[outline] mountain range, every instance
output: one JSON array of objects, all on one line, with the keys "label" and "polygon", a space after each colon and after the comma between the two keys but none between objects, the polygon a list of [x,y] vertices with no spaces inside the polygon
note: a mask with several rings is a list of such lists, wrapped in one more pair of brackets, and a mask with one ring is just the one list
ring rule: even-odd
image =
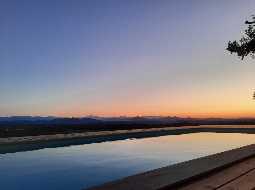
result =
[{"label": "mountain range", "polygon": [[183,123],[197,124],[201,125],[212,124],[255,124],[255,118],[191,118],[187,117],[187,118],[182,117],[158,116],[144,116],[128,117],[124,116],[116,117],[100,117],[96,116],[78,117],[59,117],[49,116],[45,117],[41,116],[11,116],[7,117],[0,117],[0,126],[13,125],[20,125],[18,124],[27,125],[81,125],[112,124],[139,124],[154,125],[152,124],[159,125],[163,125]]}]

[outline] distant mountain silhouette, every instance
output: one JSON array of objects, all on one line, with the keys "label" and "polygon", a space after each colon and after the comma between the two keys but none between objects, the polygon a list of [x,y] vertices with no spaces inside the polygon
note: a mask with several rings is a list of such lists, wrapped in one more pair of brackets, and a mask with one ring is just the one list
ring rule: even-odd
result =
[{"label": "distant mountain silhouette", "polygon": [[41,124],[45,124],[49,125],[54,124],[64,125],[89,124],[93,124],[100,123],[101,121],[96,119],[90,118],[68,118],[50,117],[46,117],[34,116],[36,117],[30,116],[13,116],[9,117],[0,117],[0,124],[27,124],[31,125],[36,124],[34,125]]},{"label": "distant mountain silhouette", "polygon": [[51,120],[57,118],[55,117],[49,116],[45,117],[39,116],[12,116],[8,117],[0,117],[0,121],[37,121],[35,120],[39,121],[37,120],[46,121]]},{"label": "distant mountain silhouette", "polygon": [[80,117],[82,118],[74,117],[70,118],[54,117],[50,116],[46,117],[38,116],[13,116],[9,117],[0,117],[0,126],[17,125],[119,125],[123,124],[128,125],[136,124],[143,125],[161,125],[178,124],[182,123],[199,124],[243,124],[241,123],[248,124],[255,124],[255,118],[236,118],[232,119],[216,118],[206,118],[202,119],[196,118],[187,118],[175,117],[147,116],[125,117],[126,116],[116,117],[95,117],[97,116],[89,117]]},{"label": "distant mountain silhouette", "polygon": [[102,122],[101,120],[90,118],[57,118],[52,120],[48,123],[55,124],[70,125],[74,125],[79,124],[77,125],[84,124],[98,124]]}]

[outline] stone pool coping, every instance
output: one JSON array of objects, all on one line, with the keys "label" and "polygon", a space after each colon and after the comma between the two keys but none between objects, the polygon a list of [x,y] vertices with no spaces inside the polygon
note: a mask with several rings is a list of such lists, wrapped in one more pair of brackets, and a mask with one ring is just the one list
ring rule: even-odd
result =
[{"label": "stone pool coping", "polygon": [[154,190],[175,189],[175,187],[184,183],[189,182],[200,177],[205,176],[211,173],[225,168],[252,157],[255,156],[255,144],[254,144],[223,152],[200,158],[168,166],[131,176],[118,180],[104,184],[103,185],[86,189],[87,190]]}]

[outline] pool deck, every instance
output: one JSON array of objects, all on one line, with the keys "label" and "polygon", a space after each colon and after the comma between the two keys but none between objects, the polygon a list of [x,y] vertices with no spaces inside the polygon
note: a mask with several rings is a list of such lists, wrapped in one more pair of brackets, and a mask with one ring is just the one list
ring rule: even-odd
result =
[{"label": "pool deck", "polygon": [[246,190],[250,190],[254,189],[255,185],[255,144],[208,156],[169,166],[132,176],[119,180],[107,183],[101,186],[88,189],[90,190],[161,190],[225,190],[235,190],[239,189]]},{"label": "pool deck", "polygon": [[181,187],[175,188],[177,190],[254,190],[255,188],[255,157],[252,157],[248,159],[234,165],[205,177],[195,180],[191,183],[185,184]]}]

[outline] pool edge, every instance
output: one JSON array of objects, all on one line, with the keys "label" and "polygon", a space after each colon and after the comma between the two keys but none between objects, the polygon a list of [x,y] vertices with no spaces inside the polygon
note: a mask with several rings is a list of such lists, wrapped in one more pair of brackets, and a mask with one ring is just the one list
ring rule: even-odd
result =
[{"label": "pool edge", "polygon": [[211,155],[195,159],[172,165],[153,170],[146,172],[134,175],[118,180],[106,183],[102,185],[85,189],[88,190],[150,190],[155,190],[173,188],[184,183],[191,181],[200,177],[205,176],[211,173],[225,168],[249,158],[255,156],[255,144],[251,144],[243,147],[234,149]]}]

